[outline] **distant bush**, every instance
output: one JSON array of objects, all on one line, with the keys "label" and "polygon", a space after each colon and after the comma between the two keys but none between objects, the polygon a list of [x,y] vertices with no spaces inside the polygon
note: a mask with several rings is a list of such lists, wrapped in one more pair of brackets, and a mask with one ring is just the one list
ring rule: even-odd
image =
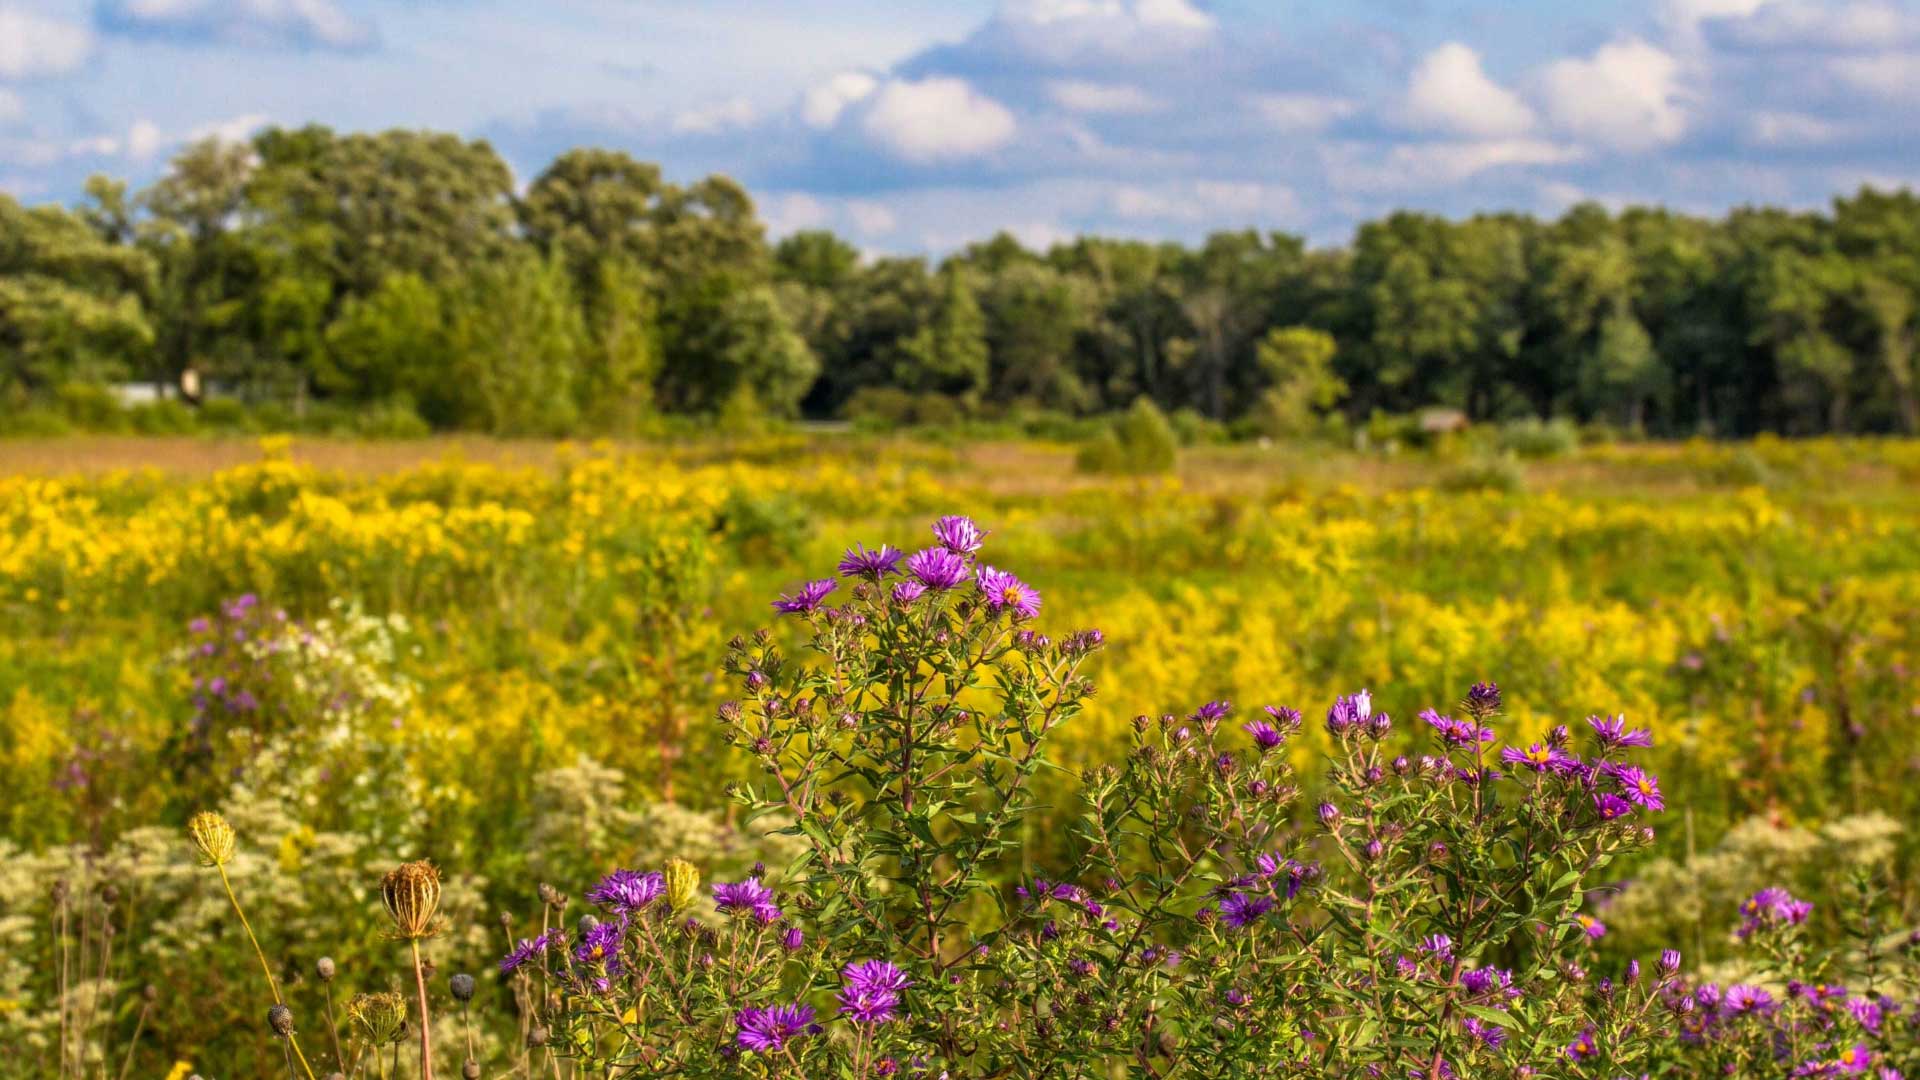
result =
[{"label": "distant bush", "polygon": [[1510,422],[1502,426],[1497,443],[1500,450],[1528,460],[1539,460],[1566,456],[1576,451],[1580,445],[1580,431],[1571,421],[1558,418],[1544,422],[1533,417]]},{"label": "distant bush", "polygon": [[1724,455],[1715,455],[1717,459],[1699,469],[1698,476],[1706,486],[1732,487],[1764,487],[1776,481],[1775,472],[1753,448],[1742,447]]},{"label": "distant bush", "polygon": [[1227,442],[1230,438],[1228,426],[1216,420],[1207,417],[1192,408],[1181,408],[1171,414],[1169,420],[1182,446],[1211,445]]},{"label": "distant bush", "polygon": [[133,430],[144,435],[169,435],[190,433],[198,429],[198,420],[194,409],[177,400],[166,399],[142,404],[127,410],[126,415]]},{"label": "distant bush", "polygon": [[1080,451],[1076,463],[1080,471],[1094,473],[1144,474],[1171,471],[1177,459],[1179,439],[1171,423],[1147,397],[1140,397],[1124,416],[1120,418],[1104,433]]},{"label": "distant bush", "polygon": [[240,401],[228,398],[217,398],[203,402],[200,408],[199,421],[203,430],[224,433],[248,433],[260,430],[261,417],[257,412],[251,411]]},{"label": "distant bush", "polygon": [[84,430],[105,432],[124,431],[128,425],[128,417],[118,398],[105,386],[87,383],[66,383],[55,390],[55,399],[59,411],[76,426]]},{"label": "distant bush", "polygon": [[1471,459],[1455,466],[1442,475],[1438,485],[1444,490],[1456,492],[1477,492],[1518,493],[1526,488],[1525,472],[1521,463],[1509,454]]}]

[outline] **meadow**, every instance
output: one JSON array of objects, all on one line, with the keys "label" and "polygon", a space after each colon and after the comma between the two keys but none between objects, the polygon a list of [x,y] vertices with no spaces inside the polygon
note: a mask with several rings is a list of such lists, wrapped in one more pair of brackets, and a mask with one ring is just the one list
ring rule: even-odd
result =
[{"label": "meadow", "polygon": [[[1189,448],[1163,477],[1078,473],[1073,447],[1035,442],[945,443],[837,432],[663,444],[81,438],[0,443],[0,846],[0,1046],[0,1075],[216,1075],[264,1075],[281,1053],[263,1038],[257,960],[182,837],[190,814],[218,808],[241,838],[231,871],[275,978],[300,1002],[308,1056],[324,1045],[322,955],[358,988],[411,987],[412,971],[382,934],[380,876],[400,859],[431,857],[445,872],[447,931],[427,950],[435,970],[483,975],[470,1038],[509,1048],[525,1040],[514,984],[485,976],[522,927],[556,910],[539,890],[573,891],[609,869],[687,855],[711,880],[794,857],[793,837],[770,836],[729,807],[724,786],[758,778],[717,724],[729,638],[775,622],[768,604],[858,543],[912,543],[939,514],[967,513],[989,530],[995,563],[1041,585],[1048,629],[1099,628],[1109,643],[1087,670],[1099,690],[1060,734],[1037,808],[1017,823],[1027,875],[1063,858],[1079,772],[1125,749],[1134,716],[1186,715],[1207,701],[1296,706],[1310,718],[1362,687],[1400,722],[1389,742],[1420,745],[1415,713],[1497,678],[1506,704],[1501,738],[1518,743],[1609,713],[1659,733],[1645,757],[1672,805],[1651,848],[1631,855],[1583,899],[1604,957],[1682,944],[1697,964],[1732,963],[1725,916],[1754,889],[1783,882],[1830,905],[1855,869],[1912,926],[1920,793],[1920,442],[1861,439],[1596,445],[1488,475],[1446,449],[1391,455],[1252,445]],[[1312,723],[1286,753],[1305,786],[1326,771],[1331,738]],[[455,1061],[463,1027],[436,1020]]]}]

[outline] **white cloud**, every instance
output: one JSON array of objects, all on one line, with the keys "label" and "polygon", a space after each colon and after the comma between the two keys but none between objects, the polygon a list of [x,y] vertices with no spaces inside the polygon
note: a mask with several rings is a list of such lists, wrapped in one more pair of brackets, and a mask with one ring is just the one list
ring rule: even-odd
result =
[{"label": "white cloud", "polygon": [[1078,112],[1124,114],[1144,114],[1160,111],[1164,106],[1160,101],[1137,86],[1119,83],[1107,83],[1078,80],[1059,80],[1048,83],[1047,89],[1050,97],[1061,107]]},{"label": "white cloud", "polygon": [[877,92],[863,122],[864,130],[903,159],[920,163],[973,157],[1005,145],[1013,136],[1017,127],[1013,114],[999,103],[983,95],[962,79],[947,77],[932,77],[922,80],[894,80]]},{"label": "white cloud", "polygon": [[1033,221],[1010,225],[1006,229],[1024,246],[1035,251],[1044,251],[1055,246],[1071,243],[1078,235],[1051,222]]},{"label": "white cloud", "polygon": [[269,118],[262,114],[244,114],[238,116],[197,126],[187,132],[183,141],[196,142],[210,138],[225,143],[240,143],[248,141],[257,130],[269,123]]},{"label": "white cloud", "polygon": [[1186,0],[1014,0],[1003,0],[999,14],[1003,19],[1040,25],[1093,20],[1130,21],[1141,25],[1196,30],[1211,30],[1215,24],[1214,19]]},{"label": "white cloud", "polygon": [[1920,50],[1886,52],[1870,55],[1845,57],[1834,60],[1832,66],[1833,73],[1851,87],[1896,102],[1920,102]]},{"label": "white cloud", "polygon": [[1564,165],[1581,160],[1584,156],[1579,147],[1533,138],[1431,142],[1394,146],[1381,155],[1375,147],[1364,144],[1341,144],[1325,148],[1322,155],[1326,174],[1334,187],[1369,192],[1402,192],[1430,190],[1461,182],[1487,171],[1512,167]]},{"label": "white cloud", "polygon": [[1753,141],[1767,146],[1809,146],[1834,141],[1846,133],[1845,125],[1814,115],[1791,111],[1759,111],[1748,117],[1748,132]]},{"label": "white cloud", "polygon": [[1409,120],[1421,128],[1476,138],[1500,138],[1522,135],[1534,125],[1533,111],[1514,93],[1494,81],[1484,72],[1479,55],[1468,46],[1451,41],[1428,54],[1412,72],[1407,92],[1406,109]]},{"label": "white cloud", "polygon": [[73,157],[111,157],[120,155],[122,144],[118,138],[106,135],[101,135],[75,139],[67,145],[67,155]]},{"label": "white cloud", "polygon": [[871,236],[890,233],[897,227],[897,218],[891,210],[880,203],[864,200],[852,200],[847,203],[846,209],[856,229],[864,235]]},{"label": "white cloud", "polygon": [[236,42],[310,45],[350,51],[372,45],[377,38],[372,24],[349,13],[335,0],[107,0],[100,8],[105,25],[121,32],[193,35]]},{"label": "white cloud", "polygon": [[1335,96],[1304,93],[1277,93],[1251,96],[1247,102],[1270,128],[1284,134],[1308,134],[1323,131],[1334,123],[1355,113],[1359,107],[1353,100]]},{"label": "white cloud", "polygon": [[1568,58],[1553,62],[1543,72],[1541,81],[1549,116],[1561,129],[1619,150],[1643,150],[1675,141],[1686,131],[1688,119],[1680,83],[1680,63],[1670,54],[1641,40],[1629,38],[1600,47],[1590,58]]},{"label": "white cloud", "polygon": [[146,119],[142,119],[135,122],[130,129],[126,141],[127,155],[131,158],[142,161],[152,158],[164,145],[166,140],[163,132],[157,125]]},{"label": "white cloud", "polygon": [[1191,223],[1207,223],[1217,226],[1243,226],[1252,223],[1268,224],[1298,219],[1302,207],[1296,194],[1284,185],[1246,181],[1200,180],[1150,187],[1127,185],[1114,189],[1107,198],[1108,208],[1118,217],[1134,220]]},{"label": "white cloud", "polygon": [[26,79],[65,74],[77,67],[91,53],[92,35],[84,26],[41,15],[32,11],[8,5],[0,5],[0,79]]},{"label": "white cloud", "polygon": [[1920,38],[1920,17],[1884,0],[1866,0],[1841,4],[1796,0],[1772,0],[1747,11],[1731,12],[1714,19],[1709,32],[1735,46],[1760,50],[1885,50]]},{"label": "white cloud", "polygon": [[847,71],[836,74],[824,83],[809,89],[802,98],[801,117],[807,125],[816,129],[824,129],[833,126],[847,107],[871,95],[879,87],[879,79],[864,71]]},{"label": "white cloud", "polygon": [[827,223],[830,216],[828,207],[818,199],[805,193],[794,192],[763,202],[763,215],[771,235],[784,236],[800,231],[819,228]]},{"label": "white cloud", "polygon": [[755,118],[755,111],[751,103],[743,98],[736,98],[680,112],[672,119],[671,128],[675,133],[707,135],[750,126]]}]

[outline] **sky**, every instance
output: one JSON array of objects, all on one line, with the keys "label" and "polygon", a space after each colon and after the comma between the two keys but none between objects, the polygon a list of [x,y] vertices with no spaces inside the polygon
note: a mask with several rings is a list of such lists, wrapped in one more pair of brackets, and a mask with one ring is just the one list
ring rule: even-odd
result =
[{"label": "sky", "polygon": [[1490,209],[1553,215],[1578,202],[1651,203],[1712,215],[1749,202],[1812,208],[1864,184],[1920,187],[1920,0],[697,0],[0,0],[0,188],[27,202],[75,202],[89,173],[149,182],[186,141],[318,121],[344,131],[431,127],[489,140],[527,184],[556,153],[581,144],[625,149],[682,181],[721,171],[748,185],[773,235],[829,227],[870,252],[941,252],[1004,229],[1035,246],[1083,233],[1192,240],[1220,228],[1278,229],[1337,244],[1360,222],[1403,207],[1459,215]]}]

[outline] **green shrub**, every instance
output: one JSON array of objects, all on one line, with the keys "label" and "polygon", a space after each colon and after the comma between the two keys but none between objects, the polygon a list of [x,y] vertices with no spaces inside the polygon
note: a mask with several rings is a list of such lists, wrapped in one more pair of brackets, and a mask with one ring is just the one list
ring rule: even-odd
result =
[{"label": "green shrub", "polygon": [[193,409],[178,400],[166,399],[140,405],[128,410],[126,414],[134,431],[148,435],[160,435],[183,434],[195,431],[197,427],[197,418]]},{"label": "green shrub", "polygon": [[1500,450],[1528,460],[1539,460],[1565,456],[1577,450],[1580,444],[1580,431],[1571,421],[1559,418],[1544,422],[1533,417],[1509,422],[1501,427],[1497,445]]},{"label": "green shrub", "polygon": [[227,398],[218,398],[204,401],[199,410],[199,423],[203,430],[225,433],[247,433],[259,430],[259,417],[238,400]]},{"label": "green shrub", "polygon": [[1455,492],[1490,492],[1511,494],[1522,492],[1526,488],[1525,468],[1510,454],[1472,459],[1455,466],[1442,475],[1438,485],[1444,490]]},{"label": "green shrub", "polygon": [[59,412],[81,430],[106,432],[125,431],[128,425],[127,412],[113,392],[103,385],[87,383],[65,383],[57,389],[54,396]]},{"label": "green shrub", "polygon": [[1189,407],[1183,407],[1172,414],[1169,420],[1182,446],[1216,445],[1228,442],[1230,437],[1228,425],[1207,417]]},{"label": "green shrub", "polygon": [[1101,473],[1145,474],[1171,471],[1176,463],[1179,441],[1173,427],[1151,400],[1143,396],[1102,435],[1082,449],[1077,459],[1077,466],[1082,472]]},{"label": "green shrub", "polygon": [[400,439],[425,438],[433,432],[430,426],[407,402],[390,402],[368,407],[355,417],[353,425],[355,435],[367,438]]}]

